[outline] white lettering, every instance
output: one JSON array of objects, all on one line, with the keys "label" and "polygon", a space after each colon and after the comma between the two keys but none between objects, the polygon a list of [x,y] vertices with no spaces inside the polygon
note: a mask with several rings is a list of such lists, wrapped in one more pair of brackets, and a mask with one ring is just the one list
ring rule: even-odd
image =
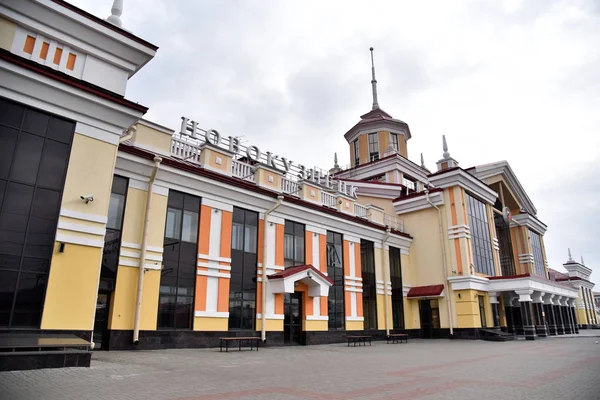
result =
[{"label": "white lettering", "polygon": [[333,187],[333,183],[331,175],[329,173],[325,175],[325,186],[329,188],[331,188]]},{"label": "white lettering", "polygon": [[307,175],[305,166],[304,166],[300,164],[299,163],[298,168],[300,171],[298,175],[299,178],[303,180],[305,180],[307,179]]},{"label": "white lettering", "polygon": [[273,168],[278,169],[277,165],[275,164],[275,160],[279,158],[279,156],[278,155],[274,155],[269,151],[266,152],[267,158],[267,165],[273,167]]},{"label": "white lettering", "polygon": [[235,137],[229,136],[229,151],[235,154],[237,154],[239,151],[239,139]]},{"label": "white lettering", "polygon": [[287,159],[282,157],[281,159],[284,167],[287,173],[290,169],[293,163],[294,162],[290,160],[289,163]]},{"label": "white lettering", "polygon": [[191,122],[192,126],[191,133],[191,137],[196,138],[197,136],[198,125],[197,122],[192,120]]},{"label": "white lettering", "polygon": [[187,124],[189,120],[189,119],[185,117],[181,117],[182,120],[180,132],[181,135],[188,135],[187,130]]},{"label": "white lettering", "polygon": [[205,139],[207,143],[211,143],[216,146],[220,146],[219,145],[221,141],[221,136],[218,131],[214,130],[215,129],[211,129],[207,131],[205,135]]},{"label": "white lettering", "polygon": [[[252,145],[246,148],[246,154],[248,158],[249,159],[253,161],[259,162],[261,157],[261,152],[259,148],[256,146]],[[254,154],[253,156],[253,152],[254,150]]]},{"label": "white lettering", "polygon": [[356,198],[357,187],[353,185],[351,185],[350,188],[351,196],[354,198]]}]

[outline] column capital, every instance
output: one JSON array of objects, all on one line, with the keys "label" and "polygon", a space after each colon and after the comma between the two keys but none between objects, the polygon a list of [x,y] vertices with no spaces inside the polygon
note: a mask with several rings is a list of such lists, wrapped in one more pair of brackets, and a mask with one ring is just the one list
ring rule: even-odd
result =
[{"label": "column capital", "polygon": [[561,302],[562,296],[558,295],[555,295],[552,301],[553,301],[553,305],[561,306]]},{"label": "column capital", "polygon": [[531,295],[532,295],[534,291],[531,289],[525,289],[523,290],[518,290],[514,291],[519,295],[519,302],[531,302],[532,300]]},{"label": "column capital", "polygon": [[545,294],[544,292],[535,291],[532,295],[532,301],[535,303],[542,303],[543,301],[542,299]]},{"label": "column capital", "polygon": [[574,298],[570,298],[567,300],[567,304],[570,308],[571,307],[575,306],[576,299]]},{"label": "column capital", "polygon": [[544,304],[551,305],[553,304],[553,298],[556,296],[553,294],[547,293],[543,296],[543,300]]},{"label": "column capital", "polygon": [[491,304],[497,304],[499,303],[498,298],[499,293],[497,292],[488,292],[488,294],[490,301]]}]

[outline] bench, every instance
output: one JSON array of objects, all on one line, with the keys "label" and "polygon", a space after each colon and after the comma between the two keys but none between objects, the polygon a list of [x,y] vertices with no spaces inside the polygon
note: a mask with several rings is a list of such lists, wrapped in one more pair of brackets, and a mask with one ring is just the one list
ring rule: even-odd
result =
[{"label": "bench", "polygon": [[387,343],[402,343],[403,340],[406,344],[408,340],[408,334],[389,334],[387,337]]},{"label": "bench", "polygon": [[237,344],[240,352],[243,347],[249,347],[252,352],[254,345],[255,345],[257,352],[261,338],[259,337],[221,337],[220,340],[220,351],[222,352],[224,346],[227,353],[228,352],[228,348]]},{"label": "bench", "polygon": [[371,347],[371,340],[372,336],[369,336],[363,335],[361,336],[347,336],[348,342],[348,347],[350,347],[350,344],[353,343],[355,348],[357,343],[358,343],[360,347],[361,343],[365,346],[366,346],[367,341]]}]

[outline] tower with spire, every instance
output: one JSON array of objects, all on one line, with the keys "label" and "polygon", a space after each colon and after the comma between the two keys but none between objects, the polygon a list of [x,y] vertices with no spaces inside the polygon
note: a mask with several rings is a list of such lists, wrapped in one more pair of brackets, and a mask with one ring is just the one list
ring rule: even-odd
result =
[{"label": "tower with spire", "polygon": [[351,167],[355,167],[361,165],[377,161],[385,157],[393,155],[397,153],[406,158],[408,157],[407,150],[407,141],[411,138],[411,134],[408,124],[405,122],[394,118],[380,107],[378,97],[378,93],[375,64],[374,63],[374,48],[370,46],[371,66],[371,75],[372,105],[371,109],[368,113],[361,115],[360,121],[356,124],[344,135],[350,147],[350,153]]}]

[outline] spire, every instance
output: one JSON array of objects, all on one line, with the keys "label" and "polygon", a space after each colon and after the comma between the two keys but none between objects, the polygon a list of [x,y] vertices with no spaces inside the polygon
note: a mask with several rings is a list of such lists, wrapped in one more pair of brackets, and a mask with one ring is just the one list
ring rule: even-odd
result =
[{"label": "spire", "polygon": [[449,151],[448,153],[448,148],[446,140],[445,135],[443,135],[443,152],[444,150],[443,157],[445,158],[449,158],[450,156]]},{"label": "spire", "polygon": [[123,5],[123,0],[114,0],[113,3],[111,10],[111,14],[106,20],[114,25],[119,26],[117,27],[122,27],[122,23],[120,17],[122,15]]},{"label": "spire", "polygon": [[335,152],[334,155],[334,168],[339,168],[337,154],[337,152]]},{"label": "spire", "polygon": [[459,163],[454,159],[451,157],[449,152],[448,151],[448,147],[445,135],[443,135],[443,158],[437,162],[438,171],[449,169],[456,167],[458,167]]},{"label": "spire", "polygon": [[423,153],[421,153],[421,167],[425,169],[426,168],[425,166]]},{"label": "spire", "polygon": [[374,61],[373,52],[374,48],[370,47],[372,66],[372,82],[371,80],[373,96],[373,101],[372,110],[379,109],[379,107],[377,95],[377,81],[375,77],[375,72]]},{"label": "spire", "polygon": [[582,255],[581,258],[581,265],[585,265],[584,260]]},{"label": "spire", "polygon": [[568,261],[573,261],[571,251],[569,247],[568,250]]}]

